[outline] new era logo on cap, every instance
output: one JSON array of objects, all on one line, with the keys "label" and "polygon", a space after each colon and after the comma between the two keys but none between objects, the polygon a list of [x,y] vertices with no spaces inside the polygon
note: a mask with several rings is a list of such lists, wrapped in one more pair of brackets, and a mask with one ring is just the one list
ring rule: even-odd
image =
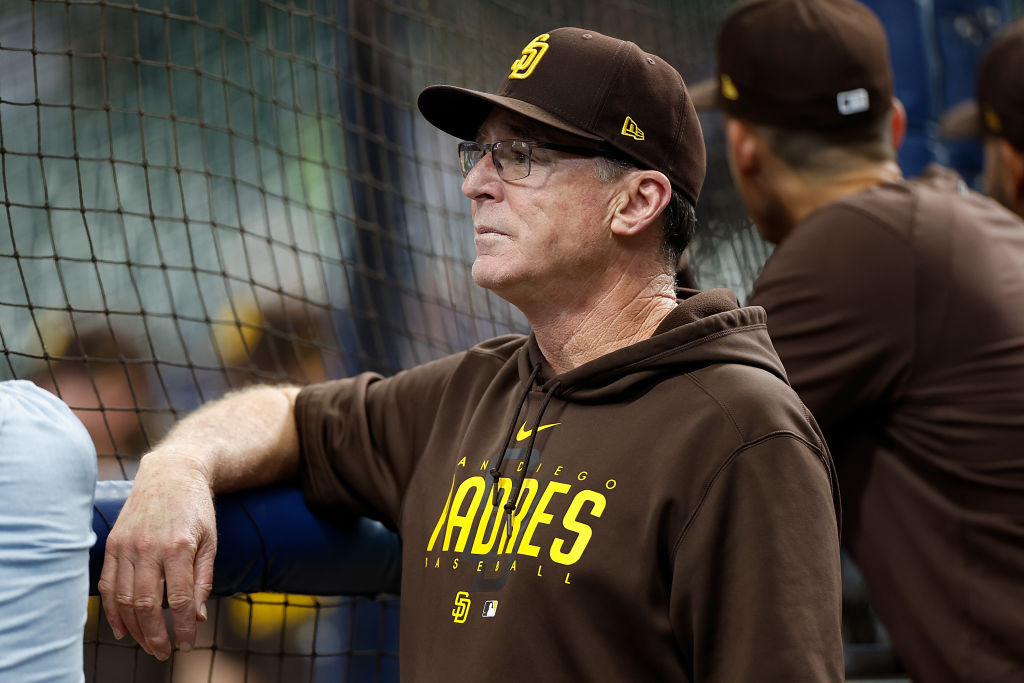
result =
[{"label": "new era logo on cap", "polygon": [[731,78],[726,74],[722,74],[720,77],[720,90],[721,94],[725,99],[734,101],[739,99],[739,94],[737,89]]},{"label": "new era logo on cap", "polygon": [[638,141],[643,141],[645,137],[644,133],[630,116],[627,116],[622,126],[621,134],[632,138]]},{"label": "new era logo on cap", "polygon": [[1000,118],[993,108],[989,105],[985,105],[981,109],[984,124],[987,130],[992,133],[997,135],[1002,133],[1003,126]]}]

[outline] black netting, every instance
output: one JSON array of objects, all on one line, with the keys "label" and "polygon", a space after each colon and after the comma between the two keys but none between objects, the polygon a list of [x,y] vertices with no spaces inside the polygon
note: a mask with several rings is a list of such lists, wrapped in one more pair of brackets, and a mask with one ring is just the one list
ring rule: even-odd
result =
[{"label": "black netting", "polygon": [[[426,124],[414,108],[415,95],[425,85],[446,82],[488,90],[496,88],[523,44],[545,29],[576,24],[632,40],[676,65],[690,82],[712,75],[715,28],[734,0],[464,0],[3,0],[0,17],[0,379],[30,378],[64,397],[87,426],[98,448],[101,478],[132,478],[140,455],[182,415],[231,389],[253,382],[307,382],[371,369],[387,373],[470,346],[481,339],[527,327],[517,310],[471,283],[473,251],[468,211],[455,158],[455,141]],[[396,601],[261,595],[215,599],[196,652],[161,665],[132,644],[114,642],[94,599],[86,639],[86,670],[89,681],[193,681],[396,680]],[[690,260],[702,286],[731,286],[744,296],[767,253],[734,195],[722,155],[720,128],[710,125],[708,181],[699,207],[700,225]]]}]

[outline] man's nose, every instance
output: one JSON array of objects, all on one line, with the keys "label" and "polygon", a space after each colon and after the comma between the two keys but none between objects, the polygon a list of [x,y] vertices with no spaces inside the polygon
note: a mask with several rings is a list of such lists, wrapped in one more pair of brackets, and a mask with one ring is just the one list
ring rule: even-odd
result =
[{"label": "man's nose", "polygon": [[475,199],[483,195],[495,196],[496,187],[500,187],[501,183],[497,168],[494,163],[492,150],[488,150],[476,163],[465,176],[462,186],[462,193],[471,199]]}]

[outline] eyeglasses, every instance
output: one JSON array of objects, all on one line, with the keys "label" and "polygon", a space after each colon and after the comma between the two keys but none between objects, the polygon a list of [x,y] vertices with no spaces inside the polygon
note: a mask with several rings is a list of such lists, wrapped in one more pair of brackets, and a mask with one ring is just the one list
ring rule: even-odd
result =
[{"label": "eyeglasses", "polygon": [[582,156],[600,156],[607,153],[599,149],[570,146],[544,142],[531,142],[522,140],[508,139],[488,143],[472,142],[468,141],[459,143],[458,150],[461,170],[464,178],[489,151],[492,156],[492,160],[500,178],[505,181],[520,180],[530,175],[533,150],[538,148],[564,152]]}]

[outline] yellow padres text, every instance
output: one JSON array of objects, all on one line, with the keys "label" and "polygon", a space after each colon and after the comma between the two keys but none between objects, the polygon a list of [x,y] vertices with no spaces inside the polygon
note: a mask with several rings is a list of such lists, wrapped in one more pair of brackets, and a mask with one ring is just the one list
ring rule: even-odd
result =
[{"label": "yellow padres text", "polygon": [[[555,516],[548,511],[556,497],[571,495],[572,485],[558,481],[549,481],[541,493],[538,480],[530,478],[524,482],[518,506],[513,516],[510,532],[504,522],[504,506],[511,494],[512,482],[507,477],[499,480],[499,505],[495,508],[489,491],[491,482],[483,476],[474,476],[465,480],[452,491],[427,545],[427,551],[432,552],[440,539],[442,551],[464,553],[468,549],[472,555],[509,554],[539,557],[543,549],[532,542],[539,526],[553,524]],[[554,537],[546,551],[551,560],[562,565],[572,565],[580,559],[592,537],[592,529],[586,522],[587,517],[599,518],[605,509],[606,499],[602,493],[583,488],[574,494],[559,522],[566,535]],[[606,488],[613,489],[616,483],[612,480],[606,483]],[[576,476],[579,481],[586,480],[586,473]]]}]

